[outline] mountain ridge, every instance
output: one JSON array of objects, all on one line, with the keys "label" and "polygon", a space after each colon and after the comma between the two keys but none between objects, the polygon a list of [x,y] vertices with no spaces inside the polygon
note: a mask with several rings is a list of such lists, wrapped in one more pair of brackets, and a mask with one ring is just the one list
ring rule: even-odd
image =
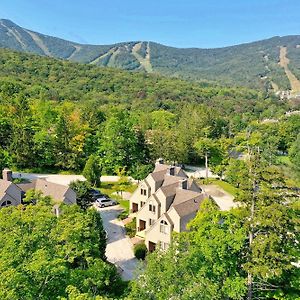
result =
[{"label": "mountain ridge", "polygon": [[108,45],[100,45],[82,44],[43,34],[21,27],[10,20],[0,18],[0,47],[25,52],[78,62],[123,69],[131,71],[137,71],[149,73],[156,73],[190,80],[213,81],[228,85],[237,85],[270,90],[277,86],[279,90],[288,90],[292,87],[284,69],[280,64],[280,47],[286,47],[289,61],[289,69],[298,81],[300,77],[300,35],[276,36],[264,40],[217,48],[180,48],[168,46],[151,41],[134,41],[124,42]]}]

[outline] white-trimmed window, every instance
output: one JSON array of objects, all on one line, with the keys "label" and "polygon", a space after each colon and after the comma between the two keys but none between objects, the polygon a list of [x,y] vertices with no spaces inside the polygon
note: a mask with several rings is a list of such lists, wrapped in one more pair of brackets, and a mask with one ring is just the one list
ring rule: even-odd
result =
[{"label": "white-trimmed window", "polygon": [[161,241],[160,244],[160,249],[163,250],[167,250],[169,247],[169,243],[168,243]]},{"label": "white-trimmed window", "polygon": [[161,220],[160,223],[160,232],[166,234],[170,233],[169,232],[169,229],[168,224],[165,220]]},{"label": "white-trimmed window", "polygon": [[147,194],[147,190],[142,188],[141,191],[141,195],[146,196]]},{"label": "white-trimmed window", "polygon": [[149,225],[152,226],[155,222],[155,220],[153,219],[149,219]]},{"label": "white-trimmed window", "polygon": [[12,205],[12,202],[8,200],[6,201],[4,201],[1,205],[1,207],[9,206]]}]

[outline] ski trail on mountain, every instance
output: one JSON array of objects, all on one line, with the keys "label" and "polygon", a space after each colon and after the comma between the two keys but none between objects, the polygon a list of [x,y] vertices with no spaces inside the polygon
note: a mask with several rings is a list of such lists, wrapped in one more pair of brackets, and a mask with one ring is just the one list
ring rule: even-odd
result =
[{"label": "ski trail on mountain", "polygon": [[150,50],[149,43],[148,41],[147,46],[146,55],[144,59],[138,52],[141,48],[142,44],[142,42],[138,42],[140,43],[135,44],[132,49],[132,53],[139,62],[142,67],[149,73],[153,72],[152,66],[150,60]]},{"label": "ski trail on mountain", "polygon": [[0,21],[1,25],[7,29],[9,33],[13,35],[17,41],[21,44],[22,49],[26,50],[26,46],[24,42],[22,41],[21,37],[17,31],[12,29],[5,25],[3,21]]},{"label": "ski trail on mountain", "polygon": [[[103,54],[102,54],[98,57],[97,57],[93,60],[89,63],[92,64],[96,64],[102,59],[109,55],[113,55],[113,54],[116,49],[115,47],[113,48],[112,48],[107,52]],[[107,64],[107,66],[109,62],[111,58],[110,58]]]},{"label": "ski trail on mountain", "polygon": [[37,45],[44,53],[46,55],[50,57],[54,57],[53,56],[47,47],[37,34],[35,34],[35,33],[28,30],[24,29],[32,38]]},{"label": "ski trail on mountain", "polygon": [[69,60],[73,60],[72,59],[75,55],[76,54],[82,49],[82,47],[78,45],[71,45],[75,47],[75,49],[72,53],[67,59]]},{"label": "ski trail on mountain", "polygon": [[290,61],[287,57],[287,47],[285,47],[281,46],[280,49],[280,63],[279,61],[280,66],[284,68],[286,74],[290,82],[291,87],[292,91],[292,94],[299,94],[300,92],[300,82],[294,74],[289,70],[288,65]]}]

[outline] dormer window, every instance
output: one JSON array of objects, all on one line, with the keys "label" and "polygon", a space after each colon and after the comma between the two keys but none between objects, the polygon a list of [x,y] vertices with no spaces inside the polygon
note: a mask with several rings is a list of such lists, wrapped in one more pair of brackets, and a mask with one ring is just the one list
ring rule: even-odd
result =
[{"label": "dormer window", "polygon": [[147,194],[147,190],[145,189],[141,189],[141,195],[146,196]]},{"label": "dormer window", "polygon": [[168,234],[168,224],[165,220],[161,220],[160,223],[160,232],[166,234]]}]

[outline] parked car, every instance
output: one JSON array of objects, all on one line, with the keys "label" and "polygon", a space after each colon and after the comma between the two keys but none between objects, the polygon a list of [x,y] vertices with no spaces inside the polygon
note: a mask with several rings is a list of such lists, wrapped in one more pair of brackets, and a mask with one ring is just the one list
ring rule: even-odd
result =
[{"label": "parked car", "polygon": [[101,192],[98,190],[94,189],[90,189],[90,191],[89,191],[94,200],[95,200],[100,197],[103,196]]},{"label": "parked car", "polygon": [[117,203],[116,201],[109,199],[108,199],[105,197],[100,197],[102,198],[98,198],[96,201],[97,205],[102,208],[104,207],[116,205]]}]

